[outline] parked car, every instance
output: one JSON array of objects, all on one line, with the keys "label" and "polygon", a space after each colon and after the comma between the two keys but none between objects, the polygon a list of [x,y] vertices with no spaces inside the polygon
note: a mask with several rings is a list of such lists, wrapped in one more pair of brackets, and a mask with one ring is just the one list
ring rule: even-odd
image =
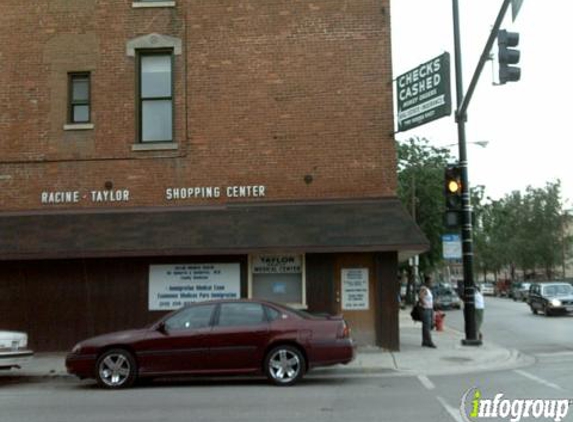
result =
[{"label": "parked car", "polygon": [[517,292],[521,286],[521,283],[519,282],[515,282],[511,283],[511,286],[509,290],[509,297],[513,299],[514,300],[516,300],[516,295],[518,294]]},{"label": "parked car", "polygon": [[460,309],[462,306],[462,302],[460,298],[456,292],[452,287],[448,286],[440,285],[436,285],[432,290],[434,301],[435,307],[442,310],[451,309]]},{"label": "parked car", "polygon": [[573,312],[573,288],[569,283],[559,282],[551,282],[549,283],[536,283],[531,285],[529,293],[528,303],[533,313],[536,314],[540,311],[547,316],[554,314],[561,313]]},{"label": "parked car", "polygon": [[480,287],[482,295],[487,296],[494,296],[495,294],[495,288],[493,283],[482,283]]},{"label": "parked car", "polygon": [[341,316],[317,316],[282,305],[259,300],[223,300],[192,304],[169,314],[147,328],[107,334],[83,341],[76,345],[66,359],[67,371],[81,378],[95,378],[101,387],[112,389],[129,387],[138,379],[177,375],[210,374],[264,374],[273,384],[285,386],[295,384],[310,369],[315,367],[349,363],[355,356],[355,346],[350,334],[350,329]]},{"label": "parked car", "polygon": [[20,368],[24,364],[28,362],[32,359],[34,352],[28,349],[28,336],[25,332],[4,331],[0,330],[0,369]]},{"label": "parked car", "polygon": [[529,294],[529,290],[531,285],[531,283],[520,283],[519,285],[514,292],[513,297],[514,301],[527,301],[527,298]]},{"label": "parked car", "polygon": [[495,287],[495,296],[500,297],[506,297],[510,296],[511,283],[510,280],[505,279],[501,279],[496,282]]}]

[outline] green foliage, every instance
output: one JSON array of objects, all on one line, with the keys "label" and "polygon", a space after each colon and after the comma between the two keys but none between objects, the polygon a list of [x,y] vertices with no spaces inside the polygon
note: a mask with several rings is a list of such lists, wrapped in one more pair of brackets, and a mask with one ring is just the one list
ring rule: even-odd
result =
[{"label": "green foliage", "polygon": [[405,207],[411,214],[431,243],[431,250],[420,257],[420,271],[425,272],[430,271],[441,263],[442,253],[441,237],[444,232],[443,220],[444,206],[444,170],[446,166],[452,159],[447,149],[440,149],[430,146],[427,139],[411,138],[406,142],[397,144],[398,168],[398,195]]},{"label": "green foliage", "polygon": [[555,268],[559,266],[564,258],[564,254],[569,254],[571,238],[564,235],[564,216],[561,202],[560,181],[545,184],[545,188],[539,189],[528,187],[524,194],[515,191],[498,200],[484,203],[482,198],[474,203],[474,208],[479,210],[477,221],[474,231],[476,265],[483,271],[498,272],[502,267],[519,268],[527,275],[534,275],[541,269],[546,278],[554,278]]},{"label": "green foliage", "polygon": [[[475,269],[482,273],[492,272],[498,274],[503,268],[520,269],[526,274],[532,275],[541,270],[547,278],[553,278],[556,269],[571,253],[571,237],[564,234],[565,217],[562,210],[560,181],[545,184],[545,188],[539,189],[528,187],[524,193],[515,191],[496,201],[485,197],[485,187],[479,186],[471,188],[471,200],[474,216],[474,259]],[[430,242],[431,250],[420,256],[420,272],[429,272],[442,265],[442,235],[446,232],[442,221],[445,209],[444,188],[444,170],[447,164],[454,161],[448,150],[430,146],[428,140],[421,138],[412,138],[405,142],[397,143],[398,167],[398,195],[405,207],[411,214]]]}]

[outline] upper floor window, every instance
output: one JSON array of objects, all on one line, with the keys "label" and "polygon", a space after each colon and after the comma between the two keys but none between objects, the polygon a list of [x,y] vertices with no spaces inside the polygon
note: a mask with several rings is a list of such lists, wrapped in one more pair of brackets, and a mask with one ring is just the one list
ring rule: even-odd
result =
[{"label": "upper floor window", "polygon": [[172,83],[172,52],[142,52],[139,56],[139,136],[140,142],[173,142],[173,106]]},{"label": "upper floor window", "polygon": [[90,123],[91,119],[90,114],[90,107],[91,103],[90,94],[90,74],[85,72],[83,73],[69,73],[69,92],[68,121],[73,124]]}]

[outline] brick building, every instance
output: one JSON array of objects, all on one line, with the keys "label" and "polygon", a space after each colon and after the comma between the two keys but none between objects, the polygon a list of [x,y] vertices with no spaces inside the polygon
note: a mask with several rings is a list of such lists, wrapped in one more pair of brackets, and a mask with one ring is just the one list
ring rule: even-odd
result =
[{"label": "brick building", "polygon": [[399,257],[427,248],[427,242],[396,199],[396,162],[393,133],[389,0],[187,0],[163,1],[92,0],[1,1],[0,12],[0,328],[26,330],[36,350],[63,350],[86,336],[145,324],[186,302],[221,297],[263,297],[320,312],[344,312],[360,342],[395,349],[399,347],[397,265]]}]

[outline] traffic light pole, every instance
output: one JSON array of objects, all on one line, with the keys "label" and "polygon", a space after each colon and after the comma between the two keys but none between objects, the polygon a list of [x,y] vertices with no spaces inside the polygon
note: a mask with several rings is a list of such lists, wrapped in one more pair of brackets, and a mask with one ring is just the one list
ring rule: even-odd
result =
[{"label": "traffic light pole", "polygon": [[464,98],[462,75],[461,40],[458,0],[453,0],[453,8],[456,87],[457,102],[456,121],[458,128],[459,165],[461,170],[462,190],[462,242],[464,289],[463,295],[464,305],[465,337],[462,341],[462,345],[477,346],[483,344],[477,335],[475,313],[475,293],[473,263],[473,241],[470,194],[469,183],[465,125],[467,120],[467,109],[484,66],[486,62],[506,12],[512,0],[504,0],[502,7],[491,32],[471,82],[467,93]]}]

